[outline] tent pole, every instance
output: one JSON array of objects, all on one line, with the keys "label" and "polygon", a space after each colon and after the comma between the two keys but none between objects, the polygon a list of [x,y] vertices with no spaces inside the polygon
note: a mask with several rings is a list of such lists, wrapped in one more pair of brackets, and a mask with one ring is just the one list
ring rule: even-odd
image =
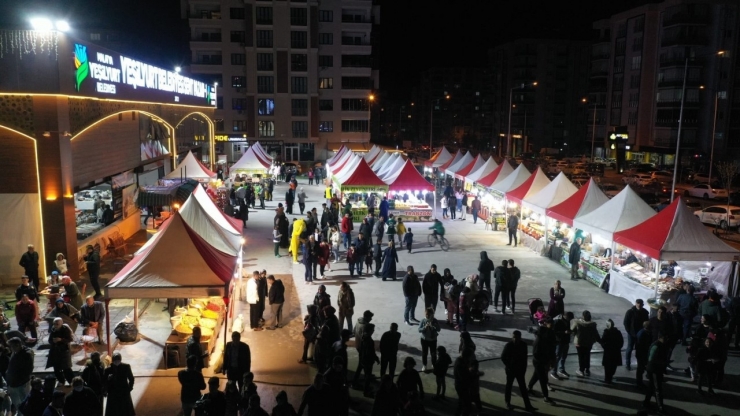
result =
[{"label": "tent pole", "polygon": [[545,218],[544,224],[545,226],[545,235],[544,233],[545,241],[544,239],[545,247],[546,250],[549,243],[548,237],[549,229],[549,219],[546,214],[542,214]]},{"label": "tent pole", "polygon": [[654,297],[657,301],[658,297],[658,284],[660,272],[660,260],[655,260],[655,281],[656,279],[655,286]]},{"label": "tent pole", "polygon": [[613,269],[614,266],[614,262],[616,245],[615,241],[612,241],[610,252],[610,266],[608,271],[609,275]]},{"label": "tent pole", "polygon": [[436,205],[436,187],[435,190],[431,192],[433,192],[433,216],[435,219],[437,214]]},{"label": "tent pole", "polygon": [[137,298],[138,299],[134,299],[134,321],[135,325],[137,328],[138,330],[139,324],[139,312],[138,314],[139,299]]},{"label": "tent pole", "polygon": [[111,349],[111,343],[110,318],[109,307],[110,299],[105,299],[105,309],[106,329],[107,351],[109,357],[110,357],[112,352]]}]

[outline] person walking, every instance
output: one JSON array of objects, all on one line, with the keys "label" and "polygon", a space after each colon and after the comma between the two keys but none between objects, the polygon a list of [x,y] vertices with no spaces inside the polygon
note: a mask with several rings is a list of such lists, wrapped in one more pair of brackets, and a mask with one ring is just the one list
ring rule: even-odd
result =
[{"label": "person walking", "polygon": [[115,352],[112,357],[112,365],[106,368],[104,372],[106,383],[107,400],[105,416],[135,416],[135,411],[131,396],[135,380],[129,364],[122,363],[122,358],[120,352]]},{"label": "person walking", "polygon": [[[360,350],[359,359],[365,374],[364,385],[363,390],[365,397],[373,397],[374,393],[371,389],[371,384],[373,381],[373,367],[375,363],[380,363],[380,360],[375,351],[375,344],[372,336],[374,332],[375,326],[374,324],[366,324],[363,332],[362,339],[360,343]],[[356,376],[355,381],[358,381]]]},{"label": "person walking", "polygon": [[397,356],[401,335],[398,331],[398,324],[392,323],[390,326],[390,330],[382,334],[380,341],[379,348],[381,356],[380,359],[380,374],[382,379],[385,375],[387,369],[392,379],[395,375],[395,371],[397,363]]},{"label": "person walking", "polygon": [[461,211],[460,220],[465,221],[466,219],[468,204],[468,196],[467,192],[463,190],[461,193],[461,197],[458,201],[458,205],[460,206],[460,213]]},{"label": "person walking", "polygon": [[444,400],[446,391],[446,376],[449,368],[452,364],[452,360],[450,356],[447,352],[445,346],[437,346],[437,363],[434,365],[433,372],[435,376],[436,386],[436,392],[435,399],[440,400]]},{"label": "person walking", "polygon": [[642,299],[636,299],[633,307],[630,308],[625,314],[623,324],[628,337],[627,340],[627,345],[624,358],[626,369],[631,372],[631,360],[632,352],[635,346],[637,334],[643,327],[643,323],[649,320],[649,312],[643,308],[644,303]]},{"label": "person walking", "polygon": [[518,267],[516,267],[513,259],[509,259],[508,262],[509,286],[508,291],[508,307],[512,313],[515,313],[515,302],[516,298],[515,296],[519,281],[521,277],[521,273]]},{"label": "person walking", "polygon": [[397,387],[393,381],[393,377],[389,375],[381,376],[381,382],[378,390],[376,394],[371,413],[371,416],[377,416],[398,415],[402,408],[402,405]]},{"label": "person walking", "polygon": [[393,240],[390,240],[387,247],[384,251],[382,259],[381,260],[382,264],[382,268],[381,275],[383,282],[387,279],[391,279],[395,281],[397,272],[396,265],[399,262],[398,257]]},{"label": "person walking", "polygon": [[553,318],[553,329],[555,336],[556,347],[555,351],[556,355],[555,359],[555,363],[552,368],[551,374],[551,378],[558,379],[561,377],[569,378],[570,376],[565,369],[565,364],[568,354],[571,337],[571,331],[570,326],[574,316],[572,312],[567,312],[559,316]]},{"label": "person walking", "polygon": [[203,346],[201,345],[202,331],[201,327],[194,327],[192,331],[192,335],[187,339],[186,350],[186,357],[194,356],[196,359],[196,370],[200,371],[204,368],[206,368],[205,361],[209,354],[209,352],[203,350]]},{"label": "person walking", "polygon": [[303,352],[302,357],[297,363],[304,364],[309,360],[313,361],[313,358],[308,358],[309,350],[313,344],[315,344],[318,331],[320,326],[318,316],[318,307],[312,304],[307,306],[307,314],[305,315],[303,320],[304,324],[302,332],[304,339]]},{"label": "person walking", "polygon": [[259,321],[261,317],[259,310],[259,304],[258,285],[257,281],[259,277],[259,272],[254,270],[252,278],[247,281],[246,290],[246,300],[250,308],[250,328],[254,331],[261,331],[262,329]]},{"label": "person walking", "polygon": [[436,366],[437,358],[437,339],[438,335],[441,330],[439,323],[434,317],[434,309],[431,307],[425,309],[425,318],[423,318],[419,325],[419,331],[421,339],[422,355],[422,372],[427,372],[427,357],[428,353],[431,353],[431,362],[433,367]]},{"label": "person walking", "polygon": [[331,262],[336,264],[339,259],[340,255],[339,250],[340,238],[340,234],[336,226],[337,225],[332,225],[330,229],[330,233],[329,240],[331,243],[331,249],[334,255],[334,260]]},{"label": "person walking", "polygon": [[[240,340],[241,336],[240,332],[234,331],[231,336],[231,341],[226,344],[224,351],[222,371],[227,377],[227,379],[236,383],[238,389],[241,390],[242,387],[243,375],[251,371],[251,354],[250,347],[245,343]],[[205,389],[205,383],[201,389]]]},{"label": "person walking", "polygon": [[[455,415],[458,416],[465,416],[469,415],[471,402],[470,390],[471,382],[470,365],[474,357],[474,352],[470,349],[465,349],[455,361],[453,368],[453,371],[455,383],[454,387],[458,397],[458,403]],[[526,354],[525,356],[525,370],[526,368]]]},{"label": "person walking", "polygon": [[298,202],[300,213],[300,215],[303,215],[304,213],[305,208],[306,194],[303,187],[301,187],[299,191],[296,195]]},{"label": "person walking", "polygon": [[357,252],[356,245],[355,243],[351,243],[349,248],[346,252],[345,255],[346,262],[348,263],[348,269],[350,273],[350,277],[354,277],[355,272],[355,268],[357,261],[361,258]]},{"label": "person walking", "polygon": [[658,411],[662,414],[666,414],[663,402],[663,392],[662,387],[665,371],[667,365],[666,358],[666,353],[664,341],[665,335],[661,333],[656,341],[651,345],[648,358],[647,366],[648,388],[643,403],[643,408],[648,410],[653,396],[655,396],[658,407]]},{"label": "person walking", "polygon": [[473,201],[472,202],[471,207],[471,211],[473,218],[474,224],[478,223],[477,222],[478,216],[481,209],[481,202],[478,198],[478,196],[475,196]]},{"label": "person walking", "polygon": [[274,252],[274,256],[278,258],[282,257],[279,253],[280,244],[282,235],[279,230],[279,229],[278,225],[275,225],[273,229],[273,236]]},{"label": "person walking", "polygon": [[347,328],[352,333],[352,319],[354,311],[355,301],[354,291],[346,281],[341,282],[337,298],[339,324],[339,330],[343,329],[345,320],[346,318]]},{"label": "person walking", "polygon": [[[504,290],[505,284],[508,280],[508,260],[503,260],[501,265],[496,267],[494,271],[494,295],[493,293],[494,308],[497,312],[501,312],[505,314],[505,310],[506,302],[505,296],[503,296],[502,301],[502,308],[500,309],[498,308],[499,302],[499,298]],[[490,282],[489,285],[490,288]]]},{"label": "person walking", "polygon": [[450,212],[450,217],[451,221],[456,219],[457,205],[457,198],[454,192],[449,198],[448,204]]},{"label": "person walking", "polygon": [[82,378],[86,386],[92,389],[97,396],[100,413],[102,416],[103,409],[104,393],[105,385],[104,368],[101,359],[100,352],[96,351],[91,354],[90,358],[86,363],[81,375]]},{"label": "person walking", "polygon": [[353,225],[352,224],[352,220],[350,217],[350,213],[345,213],[342,219],[341,224],[341,231],[343,235],[343,243],[345,250],[347,250],[351,241],[351,233]]},{"label": "person walking", "polygon": [[425,309],[432,308],[433,312],[436,312],[436,308],[440,298],[440,290],[444,291],[442,276],[438,273],[436,264],[432,264],[429,271],[425,275],[422,281],[422,292],[424,296],[424,301]]},{"label": "person walking", "polygon": [[376,243],[373,247],[372,251],[375,264],[375,270],[374,275],[377,277],[381,277],[382,263],[383,252],[382,245],[382,240],[377,238]]},{"label": "person walking", "polygon": [[39,276],[38,272],[39,262],[39,257],[38,252],[36,252],[33,244],[27,244],[27,251],[20,257],[19,265],[24,268],[24,274],[29,277],[30,281],[35,289],[39,291]]},{"label": "person walking", "polygon": [[418,298],[421,294],[421,286],[414,270],[413,266],[408,266],[406,275],[403,277],[402,288],[405,299],[404,322],[408,325],[412,325],[411,321],[419,322],[415,317],[415,309]]},{"label": "person walking", "polygon": [[12,403],[16,404],[16,408],[22,402],[29,393],[31,389],[31,378],[34,368],[34,352],[23,343],[20,338],[14,337],[7,341],[11,351],[7,364],[7,368],[4,375],[5,382],[7,383],[7,392]]},{"label": "person walking", "polygon": [[550,367],[550,363],[554,361],[556,349],[555,336],[552,330],[553,323],[552,318],[548,316],[540,326],[534,331],[535,339],[533,345],[532,355],[533,373],[528,384],[528,394],[533,395],[533,387],[538,380],[539,382],[544,399],[547,404],[556,404],[553,400],[549,398],[547,377]]},{"label": "person walking", "polygon": [[65,381],[71,383],[75,373],[72,370],[72,366],[70,345],[73,340],[73,333],[69,327],[63,323],[63,319],[58,317],[54,319],[52,327],[49,334],[48,343],[51,347],[49,353],[46,364],[46,368],[52,367],[55,375],[60,385],[64,385]]},{"label": "person walking", "polygon": [[317,260],[319,267],[319,273],[316,278],[322,279],[326,279],[325,273],[328,265],[328,271],[331,271],[330,259],[331,249],[330,245],[324,239],[319,243],[318,252],[318,256]]},{"label": "person walking", "polygon": [[316,416],[337,415],[336,403],[331,387],[325,381],[325,377],[323,373],[317,373],[314,378],[312,385],[307,388],[303,395],[298,411],[298,416],[303,416],[304,410],[308,407],[308,416]]},{"label": "person walking", "polygon": [[355,269],[358,276],[362,276],[364,261],[368,251],[370,248],[368,242],[362,234],[359,234],[354,242],[356,252],[355,255]]},{"label": "person walking", "polygon": [[395,219],[393,214],[389,214],[388,219],[386,222],[386,233],[388,236],[389,243],[395,241],[396,236],[397,232],[397,228],[396,227],[397,223]]},{"label": "person walking", "polygon": [[443,219],[444,219],[448,218],[448,199],[447,197],[443,197],[440,201],[441,209],[442,207]]},{"label": "person walking", "polygon": [[195,406],[195,404],[201,396],[201,391],[206,389],[206,384],[202,372],[196,370],[197,359],[193,356],[189,356],[187,359],[187,368],[179,371],[178,374],[178,380],[181,385],[180,400],[181,400],[183,415],[186,416],[191,416]]},{"label": "person walking", "polygon": [[247,200],[243,198],[239,200],[239,210],[237,218],[242,220],[244,230],[245,229],[247,228],[247,223],[249,215],[249,210]]},{"label": "person walking", "polygon": [[618,366],[622,365],[621,349],[624,344],[624,340],[620,330],[614,327],[614,322],[610,319],[608,319],[604,330],[602,334],[600,342],[604,351],[602,359],[602,364],[604,368],[605,376],[604,382],[607,384],[612,384],[614,375]]},{"label": "person walking", "polygon": [[[683,287],[682,293],[678,294],[675,304],[683,320],[681,343],[684,347],[688,345],[687,340],[691,338],[691,327],[698,312],[698,302],[694,295],[694,286],[687,283]],[[738,302],[738,306],[740,310],[740,302]]]},{"label": "person walking", "polygon": [[398,243],[399,247],[403,247],[403,243],[405,235],[407,231],[405,224],[404,225],[403,220],[400,216],[397,221],[397,223],[396,227]]},{"label": "person walking", "polygon": [[315,241],[313,235],[309,235],[308,240],[303,245],[302,260],[305,268],[304,279],[307,284],[311,284],[317,277],[316,273],[319,249],[319,243]]},{"label": "person walking", "polygon": [[97,405],[97,398],[93,390],[85,386],[81,377],[78,376],[73,379],[72,384],[73,389],[65,398],[63,409],[63,414],[66,416],[103,416]]},{"label": "person walking", "polygon": [[459,323],[457,329],[462,332],[467,331],[467,323],[473,296],[470,287],[466,286],[460,293],[458,301],[458,317]]},{"label": "person walking", "polygon": [[550,288],[550,302],[549,302],[547,315],[551,317],[555,317],[564,313],[564,304],[563,300],[565,296],[565,290],[561,286],[561,281],[556,279],[555,285]]},{"label": "person walking", "polygon": [[378,218],[379,216],[379,221],[383,222],[388,219],[388,216],[389,204],[387,196],[384,196],[379,204],[379,213]]},{"label": "person walking", "polygon": [[279,279],[276,279],[273,274],[266,277],[269,284],[268,299],[271,311],[271,317],[270,322],[265,329],[272,330],[282,327],[282,311],[285,300],[285,295],[284,297],[285,290],[283,282]]},{"label": "person walking", "polygon": [[85,262],[91,284],[95,291],[95,298],[99,298],[102,297],[102,293],[100,289],[99,281],[100,267],[100,255],[98,251],[91,245],[87,245],[86,250],[86,255],[82,258]]},{"label": "person walking", "polygon": [[481,280],[481,289],[485,289],[487,287],[490,292],[491,290],[491,276],[494,269],[494,265],[492,260],[488,258],[487,251],[480,251],[480,260],[478,268],[479,275]]},{"label": "person walking", "polygon": [[637,362],[636,375],[635,381],[638,388],[644,387],[643,378],[648,362],[649,352],[652,340],[649,321],[645,321],[641,330],[636,333],[636,341],[634,346],[636,362]]},{"label": "person walking", "polygon": [[569,262],[571,266],[571,280],[579,280],[579,271],[581,255],[581,245],[582,239],[579,237],[571,244],[569,252]]},{"label": "person walking", "polygon": [[576,373],[579,377],[590,376],[590,355],[593,344],[600,341],[596,323],[591,320],[591,315],[590,311],[586,310],[582,314],[582,318],[571,322],[571,330],[574,335],[574,342],[577,351],[579,363],[579,369]]},{"label": "person walking", "polygon": [[403,365],[404,369],[400,373],[397,382],[401,402],[405,405],[408,401],[409,393],[417,393],[423,398],[424,394],[424,390],[422,381],[418,371],[414,368],[416,364],[415,360],[411,357],[405,357]]},{"label": "person walking", "polygon": [[373,235],[374,237],[382,242],[384,234],[385,234],[385,217],[381,216],[380,215],[378,219],[375,223],[373,227]]},{"label": "person walking", "polygon": [[[372,319],[374,315],[371,311],[367,310],[363,312],[363,316],[358,319],[354,327],[355,348],[358,356],[359,357],[361,353],[361,344],[366,326],[371,323]],[[357,368],[356,368],[354,377],[353,384],[358,385],[359,380],[359,376],[363,369],[362,362],[358,360]]]},{"label": "person walking", "polygon": [[406,233],[405,233],[403,238],[404,242],[409,254],[412,252],[413,238],[413,234],[411,228],[408,228]]},{"label": "person walking", "polygon": [[518,243],[517,240],[517,234],[518,230],[519,220],[518,216],[514,215],[510,215],[507,221],[507,225],[508,231],[509,243],[506,245],[512,245],[512,238],[514,242],[513,246],[516,247]]}]

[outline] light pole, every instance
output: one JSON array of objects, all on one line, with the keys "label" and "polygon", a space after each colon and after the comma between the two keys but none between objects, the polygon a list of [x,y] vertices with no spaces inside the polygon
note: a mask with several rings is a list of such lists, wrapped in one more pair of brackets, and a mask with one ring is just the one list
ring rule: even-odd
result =
[{"label": "light pole", "polygon": [[370,125],[371,127],[371,107],[373,102],[375,98],[374,94],[371,93],[368,97],[368,118],[367,116],[368,122],[368,142],[370,142],[371,138],[371,130]]},{"label": "light pole", "polygon": [[[430,101],[430,131],[429,154],[430,160],[433,155],[433,118],[434,102],[437,101],[437,102],[442,98],[432,98]],[[445,92],[443,97],[447,100],[450,100],[450,95]]]},{"label": "light pole", "polygon": [[[592,123],[591,152],[591,161],[593,164],[594,160],[594,152],[595,136],[596,114],[596,104],[594,101],[593,106],[593,119]],[[587,103],[587,98],[583,98],[582,101],[583,103]]]},{"label": "light pole", "polygon": [[717,115],[718,107],[719,91],[715,91],[714,109],[713,120],[712,137],[710,155],[709,175],[708,180],[711,187],[712,177],[713,158],[715,141],[716,131]]},{"label": "light pole", "polygon": [[523,89],[528,86],[537,86],[538,84],[536,81],[528,84],[523,83],[516,87],[512,87],[510,90],[509,103],[508,121],[507,136],[507,149],[506,149],[508,156],[512,157],[511,150],[512,141],[511,130],[511,125],[513,102],[513,91],[519,89]]}]

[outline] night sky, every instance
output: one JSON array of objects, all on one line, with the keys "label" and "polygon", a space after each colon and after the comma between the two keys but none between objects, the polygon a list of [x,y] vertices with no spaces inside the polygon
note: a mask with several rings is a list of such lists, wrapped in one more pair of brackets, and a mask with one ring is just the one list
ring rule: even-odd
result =
[{"label": "night sky", "polygon": [[[623,10],[657,0],[498,0],[383,0],[381,4],[381,91],[397,98],[406,98],[418,83],[419,72],[431,67],[483,67],[487,65],[487,50],[499,44],[518,38],[549,38],[590,39],[592,22]],[[183,64],[189,59],[187,24],[180,20],[180,0],[0,0],[0,28],[23,27],[32,13],[50,10],[49,15],[65,17],[74,28],[84,26],[116,29],[131,35],[137,43],[123,52],[161,66],[173,66]]]}]

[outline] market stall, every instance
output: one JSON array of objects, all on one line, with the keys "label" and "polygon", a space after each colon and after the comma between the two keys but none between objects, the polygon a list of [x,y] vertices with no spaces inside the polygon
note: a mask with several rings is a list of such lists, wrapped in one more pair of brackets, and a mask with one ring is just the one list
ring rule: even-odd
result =
[{"label": "market stall", "polygon": [[[212,350],[222,321],[227,319],[226,310],[218,299],[228,299],[233,276],[237,266],[237,257],[220,251],[212,246],[185,222],[182,216],[176,212],[152,238],[153,242],[146,245],[106,286],[106,311],[111,299],[135,299],[135,306],[138,299],[147,298],[190,299],[186,315],[195,317],[186,321],[174,317],[173,327],[179,339],[187,338],[192,332],[193,326],[200,326],[205,333],[210,335],[208,351]],[[220,306],[219,310],[211,310],[216,315],[205,318],[201,308],[193,304],[192,300],[204,298]],[[106,313],[106,327],[110,328],[109,313]],[[111,352],[110,338],[108,340],[108,352]],[[135,319],[139,314],[135,311]]]},{"label": "market stall", "polygon": [[182,205],[188,198],[193,191],[201,185],[194,179],[182,179],[159,179],[156,184],[147,186],[140,187],[137,199],[137,205],[140,207],[151,207],[168,206],[172,207]]},{"label": "market stall", "polygon": [[392,169],[397,168],[403,165],[404,160],[400,153],[394,153],[386,161],[382,166],[377,166],[377,169],[373,168],[373,169],[380,178],[382,178],[388,174]]},{"label": "market stall", "polygon": [[372,170],[376,172],[376,169],[380,169],[392,156],[390,153],[386,152],[382,152],[378,157],[376,157],[372,164],[368,163]]},{"label": "market stall", "polygon": [[262,160],[265,160],[271,165],[274,161],[273,157],[269,155],[265,149],[262,146],[258,140],[257,142],[256,142],[250,146],[250,148],[254,148],[256,153],[259,155]]},{"label": "market stall", "polygon": [[475,159],[470,162],[454,173],[455,179],[461,182],[464,187],[465,183],[465,178],[470,175],[470,173],[475,171],[482,167],[486,162],[485,158],[479,154]]},{"label": "market stall", "polygon": [[452,156],[446,148],[446,147],[442,146],[439,151],[436,152],[430,159],[425,162],[425,167],[430,168],[438,168],[446,163],[453,158]]},{"label": "market stall", "polygon": [[374,145],[373,146],[364,156],[365,160],[367,161],[370,166],[372,166],[373,162],[383,153],[384,153],[382,149],[378,146]]},{"label": "market stall", "polygon": [[334,182],[337,189],[343,199],[349,199],[352,204],[352,214],[354,221],[359,221],[367,215],[368,211],[366,203],[367,196],[371,193],[376,193],[381,197],[387,194],[389,188],[387,184],[376,175],[364,159],[360,157],[359,160],[353,169],[348,170],[346,176],[337,177]]},{"label": "market stall", "polygon": [[[642,200],[638,194],[628,185],[621,192],[598,208],[587,214],[575,218],[573,222],[575,228],[582,233],[584,240],[581,250],[581,270],[587,280],[600,287],[609,271],[614,260],[622,256],[629,257],[629,253],[614,243],[614,233],[633,227],[652,217],[656,214],[654,210]],[[563,253],[563,262],[568,268],[567,252]],[[580,234],[577,230],[576,236]]]},{"label": "market stall", "polygon": [[[545,254],[550,252],[550,247],[555,244],[556,240],[564,235],[561,225],[557,220],[552,219],[547,216],[547,209],[560,203],[571,196],[578,190],[568,179],[565,175],[561,172],[555,179],[534,195],[528,195],[523,198],[521,204],[522,206],[523,218],[528,218],[532,223],[541,224],[544,229],[544,234],[539,234],[545,247],[536,247],[544,251],[537,251]],[[526,234],[526,229],[521,230]],[[529,237],[534,238],[531,234]]]},{"label": "market stall", "polygon": [[437,167],[438,171],[442,173],[443,175],[446,174],[446,170],[450,167],[456,164],[461,160],[464,156],[460,150],[458,150],[453,157],[443,164]]},{"label": "market stall", "polygon": [[[632,302],[638,298],[649,300],[652,308],[675,300],[678,291],[685,282],[696,286],[698,292],[706,292],[710,287],[725,295],[729,286],[732,261],[737,261],[740,252],[724,243],[697,219],[678,197],[675,201],[652,217],[633,227],[614,233],[614,242],[629,248],[636,255],[632,262],[621,258],[615,262],[611,271],[609,294],[622,297]],[[722,273],[712,273],[718,268]]]},{"label": "market stall", "polygon": [[336,151],[335,155],[327,160],[327,165],[331,165],[335,163],[347,152],[350,150],[344,145],[343,145]]},{"label": "market stall", "polygon": [[452,176],[454,178],[455,173],[465,167],[476,159],[472,156],[472,152],[468,151],[457,161],[448,166],[444,171],[446,175]]},{"label": "market stall", "polygon": [[256,143],[246,150],[237,162],[236,162],[229,168],[230,176],[241,175],[246,175],[260,178],[267,174],[272,162],[254,146],[258,145]]},{"label": "market stall", "polygon": [[498,166],[493,157],[494,156],[490,156],[483,165],[476,169],[472,169],[469,174],[464,177],[465,185],[466,189],[470,190],[477,181],[482,178],[486,176],[495,170]]},{"label": "market stall", "polygon": [[488,174],[479,178],[476,184],[476,190],[481,201],[481,210],[478,217],[486,221],[495,221],[496,226],[491,228],[502,230],[505,228],[506,220],[506,209],[502,195],[499,193],[494,193],[491,189],[492,185],[502,180],[510,175],[515,170],[507,159],[505,160]]},{"label": "market stall", "polygon": [[538,194],[543,189],[551,182],[544,172],[538,167],[521,185],[505,193],[505,197],[508,205],[516,210],[513,215],[518,215],[520,218],[518,235],[519,233],[520,243],[538,253],[543,253],[546,245],[545,217],[529,210],[524,209],[522,203],[524,200]]},{"label": "market stall", "polygon": [[573,241],[572,236],[576,233],[572,228],[574,219],[581,216],[589,213],[606,203],[609,199],[598,186],[592,178],[588,182],[569,197],[561,202],[546,209],[546,215],[553,220],[560,223],[556,225],[557,229],[557,233],[553,233],[555,237],[554,243],[549,250],[550,257],[552,260],[567,266],[567,263],[564,264],[564,252],[567,253],[569,244]]},{"label": "market stall", "polygon": [[178,165],[175,169],[164,177],[166,179],[173,179],[180,178],[193,179],[202,182],[208,182],[217,178],[217,174],[207,168],[198,160],[190,150],[183,160]]},{"label": "market stall", "polygon": [[403,166],[391,176],[385,179],[389,186],[389,213],[394,215],[397,218],[402,218],[404,222],[423,221],[430,221],[435,215],[433,206],[436,206],[436,197],[431,208],[425,200],[426,194],[431,191],[434,195],[434,185],[429,183],[418,171],[410,160],[406,160]]}]

